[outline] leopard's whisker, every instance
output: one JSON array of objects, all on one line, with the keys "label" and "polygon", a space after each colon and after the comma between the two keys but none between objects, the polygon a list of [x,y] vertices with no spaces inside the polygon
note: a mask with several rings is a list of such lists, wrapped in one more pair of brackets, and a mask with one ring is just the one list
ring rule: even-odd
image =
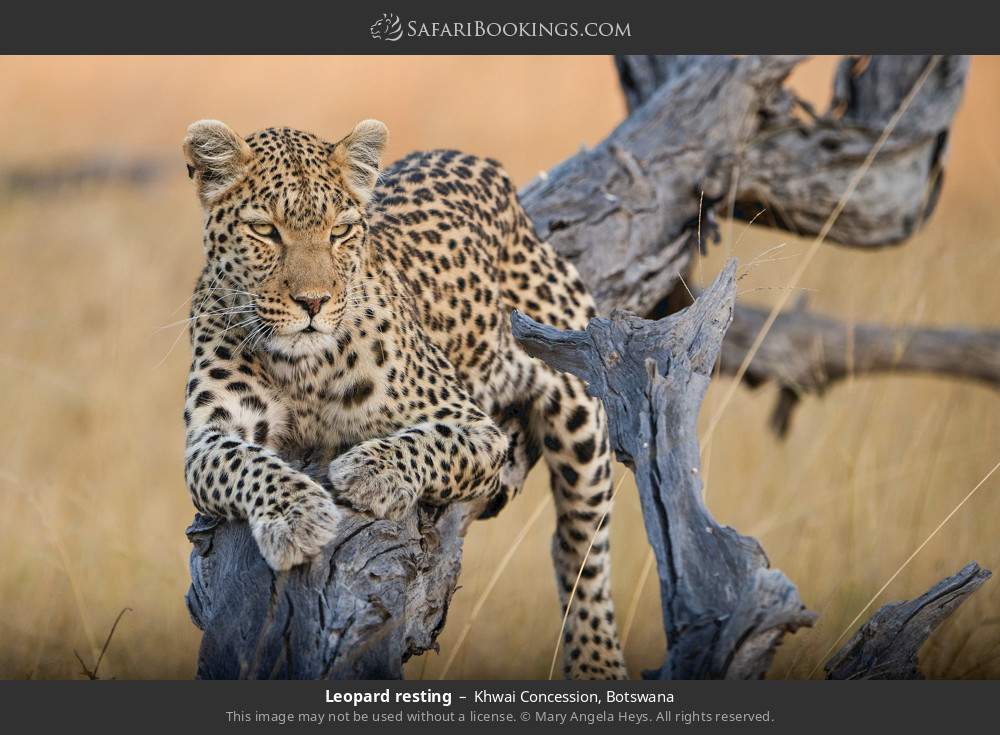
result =
[{"label": "leopard's whisker", "polygon": [[266,326],[262,323],[253,329],[248,331],[248,333],[236,348],[235,352],[240,352],[244,345],[248,344],[255,334]]},{"label": "leopard's whisker", "polygon": [[221,336],[232,330],[240,328],[251,324],[256,321],[256,316],[241,322],[228,327],[220,333],[220,337]]},{"label": "leopard's whisker", "polygon": [[247,313],[252,311],[257,307],[251,306],[246,307],[240,307],[233,309],[226,309],[218,311],[202,313],[158,327],[154,331],[154,333],[176,326],[188,323],[199,319],[216,316],[221,316],[231,314]]}]

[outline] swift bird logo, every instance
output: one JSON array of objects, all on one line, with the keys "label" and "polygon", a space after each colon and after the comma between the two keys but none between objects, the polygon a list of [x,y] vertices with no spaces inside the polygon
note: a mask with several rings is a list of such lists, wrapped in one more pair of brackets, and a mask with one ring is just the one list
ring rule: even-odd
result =
[{"label": "swift bird logo", "polygon": [[383,13],[381,18],[376,22],[370,26],[370,34],[373,39],[393,42],[398,40],[403,36],[403,31],[401,21],[398,15],[389,13]]}]

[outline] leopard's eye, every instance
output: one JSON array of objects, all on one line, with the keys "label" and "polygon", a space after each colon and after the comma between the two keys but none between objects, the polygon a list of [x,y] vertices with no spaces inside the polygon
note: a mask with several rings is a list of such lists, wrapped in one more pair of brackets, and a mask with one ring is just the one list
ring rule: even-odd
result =
[{"label": "leopard's eye", "polygon": [[250,230],[255,234],[262,237],[273,238],[278,234],[276,228],[273,224],[260,222],[249,223]]},{"label": "leopard's eye", "polygon": [[342,238],[349,233],[352,227],[350,223],[337,225],[332,228],[330,237],[332,242]]}]

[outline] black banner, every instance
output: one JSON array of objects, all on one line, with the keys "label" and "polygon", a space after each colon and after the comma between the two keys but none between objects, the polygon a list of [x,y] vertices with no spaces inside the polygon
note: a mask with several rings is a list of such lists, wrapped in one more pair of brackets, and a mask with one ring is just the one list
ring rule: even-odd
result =
[{"label": "black banner", "polygon": [[734,732],[750,727],[776,733],[903,731],[948,731],[955,726],[985,725],[995,718],[993,697],[1000,691],[1000,683],[982,682],[495,682],[5,682],[0,687],[6,732],[67,732],[83,723],[104,733],[261,731],[306,732],[343,728],[363,732],[467,732],[471,729],[575,732],[588,728],[659,730],[678,728]]},{"label": "black banner", "polygon": [[396,0],[360,3],[323,3],[286,0],[280,3],[245,0],[240,3],[150,3],[106,9],[91,3],[64,4],[56,10],[47,3],[16,4],[6,9],[0,33],[0,51],[5,53],[128,54],[194,53],[219,54],[485,54],[731,53],[782,52],[808,53],[953,51],[987,53],[999,49],[995,6],[985,3],[910,4],[858,2],[816,3],[781,1],[746,3],[631,0],[546,3],[511,0],[495,4],[434,0],[407,2]]}]

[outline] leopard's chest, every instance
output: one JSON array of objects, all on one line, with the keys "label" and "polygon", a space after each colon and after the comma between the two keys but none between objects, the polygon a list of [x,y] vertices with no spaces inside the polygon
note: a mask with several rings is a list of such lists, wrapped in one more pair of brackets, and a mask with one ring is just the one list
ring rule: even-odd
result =
[{"label": "leopard's chest", "polygon": [[288,452],[317,451],[323,454],[337,453],[364,440],[386,435],[401,428],[400,417],[393,400],[395,392],[392,379],[395,366],[385,355],[392,345],[384,339],[376,350],[355,335],[349,342],[341,341],[342,349],[323,350],[291,366],[272,366],[276,392],[286,409],[285,445]]}]

